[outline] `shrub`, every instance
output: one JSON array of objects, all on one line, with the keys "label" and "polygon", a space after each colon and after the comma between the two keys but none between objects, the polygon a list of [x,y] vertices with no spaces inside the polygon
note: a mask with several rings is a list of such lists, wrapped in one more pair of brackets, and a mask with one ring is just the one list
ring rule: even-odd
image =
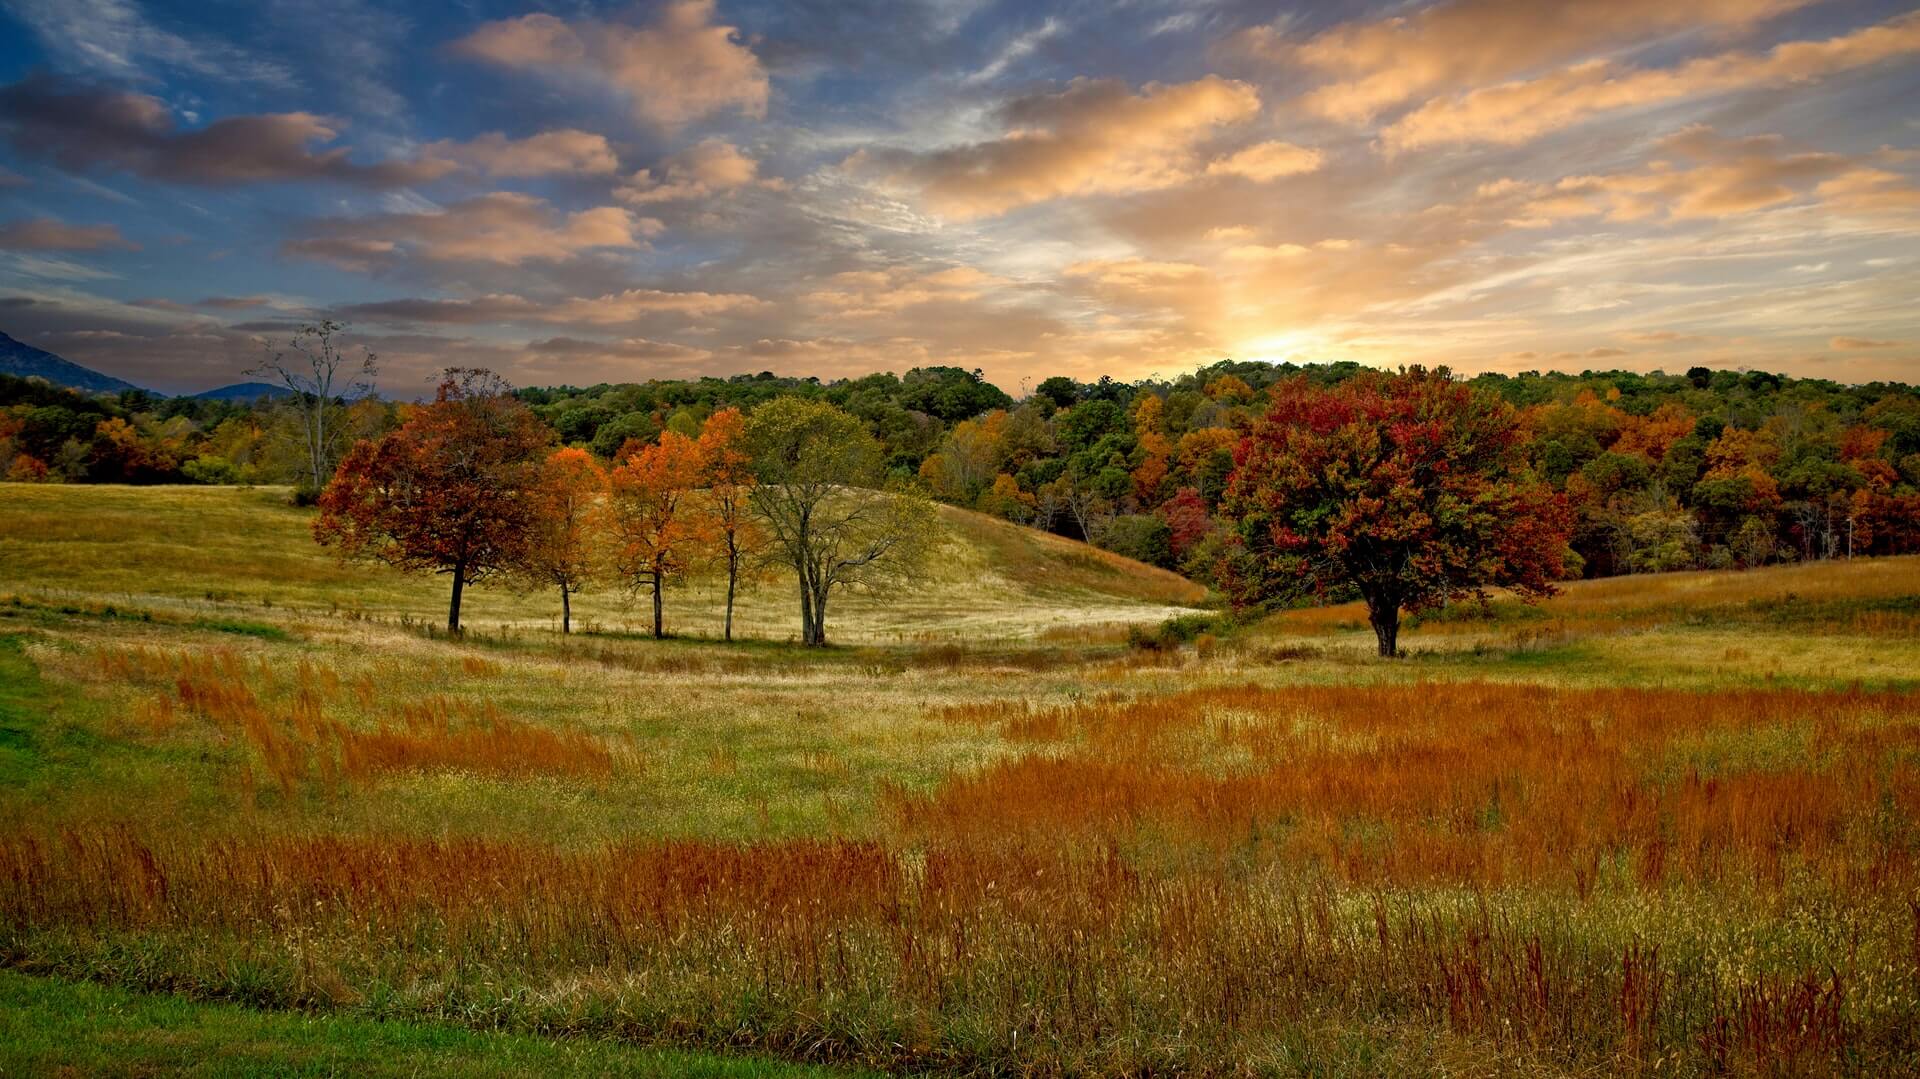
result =
[{"label": "shrub", "polygon": [[223,457],[210,455],[189,460],[181,469],[186,478],[196,484],[211,485],[233,485],[240,482],[240,475],[234,465]]}]

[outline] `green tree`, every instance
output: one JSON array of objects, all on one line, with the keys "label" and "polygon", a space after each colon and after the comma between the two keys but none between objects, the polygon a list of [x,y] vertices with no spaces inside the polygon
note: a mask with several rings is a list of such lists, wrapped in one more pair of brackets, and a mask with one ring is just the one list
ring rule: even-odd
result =
[{"label": "green tree", "polygon": [[745,436],[758,482],[750,494],[751,505],[768,532],[771,556],[797,575],[803,644],[817,647],[826,644],[826,612],[835,587],[896,587],[914,580],[933,541],[935,516],[930,500],[906,489],[882,490],[883,458],[881,446],[858,419],[825,402],[782,397],[758,407],[748,419]]}]

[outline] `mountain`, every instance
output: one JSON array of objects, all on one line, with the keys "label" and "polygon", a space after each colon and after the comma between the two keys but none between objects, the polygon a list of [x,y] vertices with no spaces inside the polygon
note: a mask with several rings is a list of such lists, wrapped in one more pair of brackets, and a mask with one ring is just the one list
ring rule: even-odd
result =
[{"label": "mountain", "polygon": [[254,381],[234,384],[191,395],[194,399],[248,403],[263,397],[276,398],[288,396],[291,392],[283,386]]},{"label": "mountain", "polygon": [[123,380],[94,371],[37,348],[26,345],[0,331],[0,373],[21,377],[40,377],[53,384],[68,387],[90,393],[112,393],[140,388]]}]

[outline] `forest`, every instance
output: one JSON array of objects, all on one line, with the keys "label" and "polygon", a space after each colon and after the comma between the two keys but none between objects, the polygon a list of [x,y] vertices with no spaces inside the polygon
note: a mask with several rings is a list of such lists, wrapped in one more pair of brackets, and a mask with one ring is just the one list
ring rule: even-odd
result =
[{"label": "forest", "polygon": [[[1169,380],[1079,382],[1048,377],[1017,401],[973,371],[935,366],[837,381],[760,374],[600,385],[520,388],[515,394],[551,429],[554,440],[609,463],[631,442],[653,444],[667,431],[692,439],[714,413],[788,397],[824,401],[860,419],[879,444],[888,480],[918,486],[936,499],[1102,547],[1210,583],[1220,583],[1231,530],[1220,516],[1237,449],[1278,383],[1296,378],[1321,388],[1340,386],[1366,369],[1354,364],[1272,364],[1224,361]],[[1681,375],[1611,371],[1480,374],[1465,381],[1518,409],[1531,471],[1565,497],[1574,515],[1571,575],[1594,577],[1695,568],[1734,568],[1852,556],[1920,552],[1920,390],[1896,382],[1852,385],[1759,372],[1695,368]],[[305,460],[297,401],[284,397],[232,403],[130,393],[91,397],[38,382],[0,376],[0,474],[13,481],[92,483],[298,484]],[[371,397],[337,401],[342,447],[395,430],[416,404]]]}]

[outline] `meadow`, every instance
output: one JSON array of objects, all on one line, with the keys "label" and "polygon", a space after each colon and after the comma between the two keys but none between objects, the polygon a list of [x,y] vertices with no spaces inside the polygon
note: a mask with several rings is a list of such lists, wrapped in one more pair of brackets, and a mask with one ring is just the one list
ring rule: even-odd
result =
[{"label": "meadow", "polygon": [[0,961],[0,1023],[118,1003],[65,1039],[0,1037],[0,1070],[139,1071],[178,1062],[182,1049],[237,1054],[234,1073],[332,1067],[488,1074],[513,1059],[540,1070],[789,1075],[863,1069],[960,1074],[1900,1074],[1920,1067],[1920,557],[1583,581],[1535,608],[1505,599],[1438,612],[1403,632],[1407,658],[1382,661],[1357,607],[1308,608],[1232,629],[1201,613],[1201,589],[1118,557],[951,509],[935,575],[912,593],[837,598],[828,651],[801,650],[789,583],[765,581],[742,604],[743,640],[723,644],[711,588],[670,594],[666,642],[640,636],[641,606],[604,589],[575,601],[583,632],[561,637],[552,597],[485,586],[470,594],[466,636],[437,632],[444,581],[333,562],[280,490],[0,486]]}]

